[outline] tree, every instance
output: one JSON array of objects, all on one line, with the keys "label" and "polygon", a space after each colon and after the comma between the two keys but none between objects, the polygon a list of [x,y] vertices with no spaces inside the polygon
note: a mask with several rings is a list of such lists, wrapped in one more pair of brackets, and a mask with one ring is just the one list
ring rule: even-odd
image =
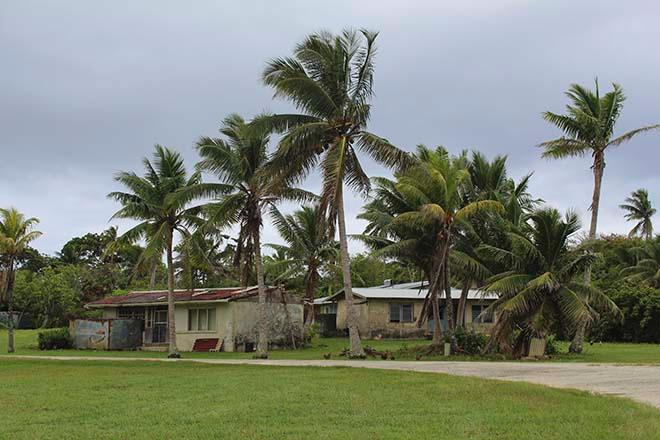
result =
[{"label": "tree", "polygon": [[653,240],[646,240],[643,245],[632,249],[632,252],[635,256],[637,260],[635,264],[625,268],[621,272],[626,278],[632,281],[646,283],[655,288],[660,289],[660,236]]},{"label": "tree", "polygon": [[13,295],[15,276],[15,266],[16,258],[28,247],[29,243],[40,237],[42,233],[34,229],[39,222],[37,218],[27,218],[15,208],[4,209],[0,207],[0,254],[6,262],[7,271],[6,274],[5,287],[8,310],[8,353],[14,353],[14,307]]},{"label": "tree", "polygon": [[[618,311],[616,305],[598,289],[578,280],[587,268],[592,265],[596,257],[593,253],[585,251],[572,252],[569,246],[570,240],[580,228],[580,223],[576,214],[569,211],[563,219],[557,209],[543,208],[530,215],[530,225],[523,231],[519,230],[508,233],[508,246],[500,248],[483,244],[478,250],[485,258],[494,260],[508,269],[487,280],[484,291],[498,294],[498,299],[487,309],[486,313],[497,313],[497,318],[487,349],[491,350],[498,346],[504,351],[520,356],[524,353],[531,337],[545,337],[557,320],[564,326],[573,329],[584,322],[591,322],[596,315],[594,307],[613,313]],[[510,339],[516,329],[523,329],[513,344]]]},{"label": "tree", "polygon": [[269,62],[263,73],[263,82],[275,89],[275,96],[292,102],[302,114],[286,114],[266,115],[256,120],[256,124],[278,133],[283,133],[272,165],[287,178],[295,180],[303,178],[319,163],[322,177],[321,211],[327,212],[328,224],[333,236],[335,223],[338,227],[342,273],[347,306],[347,321],[350,339],[350,355],[355,358],[364,356],[359,336],[356,311],[354,307],[344,209],[344,184],[364,195],[369,189],[369,180],[358,159],[358,152],[366,153],[378,162],[390,167],[397,167],[407,162],[408,156],[385,139],[366,131],[371,111],[370,101],[373,95],[373,82],[376,33],[363,30],[359,32],[345,30],[339,35],[322,32],[310,35],[297,45],[292,57],[278,58]]},{"label": "tree", "polygon": [[235,253],[235,264],[242,266],[241,284],[246,288],[251,277],[252,265],[255,265],[258,290],[259,312],[258,340],[256,358],[268,358],[268,329],[266,295],[260,237],[263,220],[264,209],[269,208],[275,209],[275,204],[282,198],[302,201],[310,199],[311,193],[287,186],[283,179],[273,175],[269,167],[267,149],[269,138],[267,130],[249,126],[238,114],[232,114],[224,120],[220,131],[225,139],[204,137],[198,141],[197,146],[201,159],[197,165],[198,169],[213,173],[221,183],[204,184],[207,192],[217,198],[207,205],[208,225],[215,228],[220,228],[235,224],[239,224],[239,231]]},{"label": "tree", "polygon": [[627,212],[624,217],[628,221],[636,221],[638,222],[629,233],[629,237],[639,235],[647,239],[653,238],[653,225],[651,219],[657,210],[653,208],[646,189],[638,189],[631,194],[631,196],[626,198],[624,204],[619,205],[620,208]]},{"label": "tree", "polygon": [[328,229],[322,220],[318,205],[314,206],[304,206],[292,214],[283,215],[275,209],[272,213],[274,223],[280,235],[287,245],[268,245],[285,256],[284,262],[289,267],[277,277],[283,279],[298,274],[302,275],[304,282],[305,297],[307,302],[307,309],[305,321],[305,330],[308,331],[314,320],[314,300],[320,277],[319,271],[324,261],[333,260],[337,253],[337,244],[328,234]]},{"label": "tree", "polygon": [[147,244],[140,261],[152,261],[166,253],[168,275],[167,279],[168,293],[168,357],[179,357],[176,342],[173,251],[174,233],[178,232],[185,236],[190,234],[189,227],[201,224],[199,207],[189,207],[190,201],[205,194],[201,184],[201,175],[198,171],[188,177],[181,154],[156,144],[153,160],[143,159],[145,175],[140,176],[133,172],[119,172],[114,179],[127,188],[129,192],[111,192],[108,197],[119,202],[123,207],[114,214],[112,218],[124,218],[137,220],[140,222],[122,235],[123,240],[131,243],[144,239]]},{"label": "tree", "polygon": [[[594,183],[591,207],[591,219],[588,237],[592,241],[596,236],[602,182],[605,165],[605,152],[628,141],[638,134],[651,130],[660,128],[660,124],[647,126],[632,130],[613,138],[615,126],[623,108],[625,96],[620,85],[613,83],[613,90],[601,97],[597,80],[594,92],[577,84],[571,85],[566,95],[572,103],[567,106],[567,114],[562,115],[547,111],[543,115],[545,120],[561,129],[565,134],[560,138],[544,142],[539,145],[544,149],[543,157],[557,159],[572,157],[582,157],[590,153],[593,159],[592,168]],[[577,330],[570,348],[571,352],[581,353],[583,347],[585,331],[587,323],[583,323]],[[590,273],[586,271],[586,282],[590,284]]]}]

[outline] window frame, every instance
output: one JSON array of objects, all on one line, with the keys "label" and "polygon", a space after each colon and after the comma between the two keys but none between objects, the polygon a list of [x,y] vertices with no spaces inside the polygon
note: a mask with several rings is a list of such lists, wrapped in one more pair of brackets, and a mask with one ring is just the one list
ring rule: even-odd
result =
[{"label": "window frame", "polygon": [[[414,303],[388,303],[388,319],[389,323],[395,323],[406,324],[415,322],[414,315]],[[404,308],[408,307],[410,308],[409,320],[404,320]],[[396,320],[394,317],[393,310],[396,310]]]},{"label": "window frame", "polygon": [[[209,333],[216,332],[216,308],[212,307],[194,307],[188,309],[188,321],[187,330],[188,332]],[[200,325],[200,318],[204,315],[204,325]]]}]

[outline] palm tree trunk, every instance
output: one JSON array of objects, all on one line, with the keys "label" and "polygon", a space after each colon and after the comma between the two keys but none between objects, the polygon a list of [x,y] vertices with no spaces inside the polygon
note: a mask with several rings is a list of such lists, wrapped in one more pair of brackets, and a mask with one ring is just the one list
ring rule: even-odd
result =
[{"label": "palm tree trunk", "polygon": [[437,291],[437,287],[435,287],[431,297],[432,309],[434,324],[434,328],[431,346],[436,350],[443,346],[443,337],[441,325],[441,317],[440,313],[438,296]]},{"label": "palm tree trunk", "polygon": [[465,314],[466,310],[466,304],[469,291],[470,282],[466,280],[463,286],[460,299],[459,300],[457,314],[457,327],[465,328],[466,320]]},{"label": "palm tree trunk", "polygon": [[315,313],[314,304],[314,299],[317,281],[316,269],[312,267],[309,270],[305,280],[305,287],[306,291],[305,294],[307,301],[307,313],[305,319],[304,330],[305,338],[309,333],[309,331],[314,322],[315,318],[314,313]]},{"label": "palm tree trunk", "polygon": [[10,256],[9,260],[7,274],[7,286],[6,293],[8,308],[8,353],[12,353],[15,351],[14,342],[14,328],[13,305],[13,296],[14,280],[15,276],[14,271],[14,258]]},{"label": "palm tree trunk", "polygon": [[[592,197],[591,209],[592,213],[588,239],[592,240],[596,238],[599,207],[602,182],[605,164],[604,159],[604,154],[601,150],[594,153],[594,161],[592,166],[594,178],[594,187]],[[587,329],[588,322],[586,319],[578,324],[575,334],[569,348],[569,353],[582,353]],[[589,267],[585,272],[585,285],[591,285],[591,270]]]},{"label": "palm tree trunk", "polygon": [[347,314],[347,324],[349,332],[350,346],[350,357],[364,357],[364,351],[362,347],[360,339],[357,315],[353,301],[353,296],[350,269],[350,264],[347,241],[343,195],[343,182],[340,182],[337,189],[336,198],[338,227],[340,246],[340,253]]},{"label": "palm tree trunk", "polygon": [[[258,296],[258,310],[259,314],[258,333],[257,351],[254,358],[264,359],[268,359],[268,325],[266,288],[265,288],[263,264],[260,246],[260,225],[254,235],[254,245],[255,263],[257,276]],[[260,218],[258,225],[262,224]]]},{"label": "palm tree trunk", "polygon": [[168,357],[180,357],[177,349],[176,340],[175,309],[174,278],[173,249],[173,237],[174,231],[170,228],[168,231],[166,246],[168,279],[168,295],[167,299],[168,307],[168,317],[167,321],[168,335],[168,340],[169,344],[168,349]]},{"label": "palm tree trunk", "polygon": [[455,326],[454,313],[453,300],[451,295],[450,274],[448,259],[445,257],[443,272],[443,284],[445,292],[446,304],[445,310],[447,315],[447,329],[446,334],[451,345],[451,350],[454,354],[458,349],[455,334]]}]

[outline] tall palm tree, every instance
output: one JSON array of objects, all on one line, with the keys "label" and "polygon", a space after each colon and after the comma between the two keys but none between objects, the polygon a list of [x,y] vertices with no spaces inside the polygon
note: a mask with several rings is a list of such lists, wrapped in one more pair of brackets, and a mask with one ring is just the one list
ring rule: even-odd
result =
[{"label": "tall palm tree", "polygon": [[0,208],[0,254],[5,261],[6,267],[6,273],[4,279],[6,296],[8,308],[8,353],[15,352],[14,341],[13,293],[15,278],[15,266],[16,260],[26,249],[29,243],[41,236],[41,232],[34,230],[34,228],[40,221],[36,218],[27,218],[15,208],[4,209]]},{"label": "tall palm tree", "polygon": [[646,283],[655,288],[660,288],[660,236],[654,239],[646,241],[643,246],[632,249],[632,253],[636,258],[636,263],[625,268],[621,272],[625,277],[633,281]]},{"label": "tall palm tree", "polygon": [[242,117],[234,113],[224,120],[220,131],[224,138],[201,137],[196,146],[202,160],[197,165],[198,169],[214,174],[221,181],[208,188],[208,193],[214,195],[215,199],[207,205],[208,225],[218,228],[239,224],[239,232],[235,252],[235,264],[242,267],[241,283],[246,288],[252,276],[252,264],[256,269],[256,276],[258,289],[259,315],[257,350],[255,357],[268,358],[268,330],[266,292],[261,246],[261,230],[263,223],[264,209],[274,207],[276,203],[282,199],[286,199],[303,201],[312,198],[309,192],[289,187],[285,181],[272,174],[268,160],[267,148],[269,140],[268,131],[262,128],[248,125]]},{"label": "tall palm tree", "polygon": [[307,301],[307,311],[305,321],[305,328],[307,332],[314,321],[314,308],[313,303],[320,278],[319,270],[325,261],[332,260],[337,256],[337,243],[329,235],[318,205],[314,206],[304,206],[290,215],[283,215],[277,210],[272,210],[273,221],[280,235],[287,245],[270,245],[274,250],[283,251],[289,269],[281,274],[279,278],[285,278],[297,274],[302,275],[304,281],[305,297]]},{"label": "tall palm tree", "polygon": [[[431,298],[438,297],[444,290],[446,305],[446,312],[448,317],[447,336],[452,345],[452,350],[456,349],[456,344],[453,331],[455,326],[450,281],[450,262],[461,258],[464,265],[472,265],[476,262],[468,254],[452,249],[457,235],[473,216],[488,213],[504,213],[504,208],[498,201],[486,200],[466,201],[465,192],[469,186],[470,178],[465,155],[451,157],[443,146],[432,150],[420,144],[417,154],[420,164],[407,170],[398,180],[397,189],[410,200],[416,200],[416,209],[397,216],[394,222],[419,228],[420,233],[431,231],[435,238],[429,290]],[[435,333],[439,333],[439,323],[435,322]]]},{"label": "tall palm tree", "polygon": [[118,172],[114,179],[127,188],[127,192],[110,192],[107,196],[123,205],[111,218],[133,219],[140,222],[122,235],[122,239],[129,243],[146,239],[147,244],[140,261],[153,261],[166,253],[168,275],[167,279],[168,291],[168,357],[180,357],[176,343],[173,247],[175,231],[185,236],[190,234],[190,227],[200,225],[199,207],[189,207],[190,201],[205,194],[201,191],[201,174],[197,172],[188,177],[181,154],[156,144],[153,161],[143,158],[145,176],[140,176],[133,172]]},{"label": "tall palm tree", "polygon": [[358,159],[358,152],[366,153],[378,162],[390,167],[398,167],[409,157],[388,141],[367,131],[373,93],[373,82],[376,33],[363,30],[358,32],[347,30],[338,35],[322,32],[310,35],[297,45],[292,57],[278,58],[269,62],[263,73],[263,82],[275,89],[275,96],[290,101],[302,114],[279,114],[266,116],[254,122],[275,132],[284,133],[273,163],[289,180],[305,177],[319,162],[323,183],[321,202],[321,211],[328,211],[329,227],[334,230],[335,221],[338,228],[344,289],[347,307],[347,321],[350,339],[350,355],[354,357],[364,356],[358,331],[357,315],[354,309],[344,207],[344,184],[363,194],[369,190],[369,180]]},{"label": "tall palm tree", "polygon": [[[574,328],[584,322],[590,322],[596,316],[592,306],[598,306],[605,310],[618,312],[618,308],[606,295],[585,283],[581,275],[595,260],[594,254],[589,252],[572,253],[569,246],[570,240],[581,226],[576,214],[569,211],[563,219],[556,209],[546,208],[535,211],[530,217],[528,232],[514,231],[508,234],[508,246],[501,248],[489,245],[482,245],[479,250],[485,259],[493,259],[508,269],[492,277],[487,281],[484,291],[497,293],[499,297],[485,312],[498,314],[488,347],[489,351],[497,346],[516,355],[522,355],[530,337],[546,337],[557,316],[568,328]],[[523,329],[512,347],[509,340],[515,329]]]},{"label": "tall palm tree", "polygon": [[619,205],[620,208],[627,212],[624,217],[628,221],[636,221],[638,222],[629,233],[629,238],[639,234],[647,240],[653,238],[653,225],[651,219],[657,210],[653,207],[648,195],[647,189],[638,189],[631,194],[631,196],[626,198],[624,204]]},{"label": "tall palm tree", "polygon": [[[620,84],[613,84],[613,90],[601,97],[597,80],[594,92],[578,84],[571,85],[566,95],[572,103],[567,106],[567,114],[562,115],[547,111],[543,115],[544,119],[562,130],[565,134],[560,138],[544,142],[539,145],[544,149],[543,157],[557,159],[572,157],[582,157],[589,154],[593,157],[592,169],[594,180],[594,185],[591,206],[591,219],[588,237],[592,241],[596,235],[602,182],[605,165],[605,152],[628,141],[638,134],[651,130],[660,128],[660,124],[647,126],[632,130],[613,138],[615,126],[623,108],[625,96]],[[582,351],[587,322],[577,328],[570,350],[577,353]],[[587,269],[585,280],[590,284],[590,273]]]}]

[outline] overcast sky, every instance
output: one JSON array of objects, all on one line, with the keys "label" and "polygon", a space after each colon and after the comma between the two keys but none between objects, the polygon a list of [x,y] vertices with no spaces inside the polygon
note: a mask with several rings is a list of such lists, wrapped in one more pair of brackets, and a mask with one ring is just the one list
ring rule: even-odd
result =
[{"label": "overcast sky", "polygon": [[[219,122],[232,111],[250,117],[258,112],[289,110],[288,104],[272,100],[272,92],[258,80],[267,59],[291,54],[291,48],[307,34],[322,29],[338,31],[345,27],[379,29],[375,79],[376,96],[370,130],[411,151],[416,144],[444,145],[454,152],[473,147],[489,155],[508,154],[510,172],[515,179],[534,170],[532,193],[561,209],[575,208],[587,225],[592,184],[589,158],[550,162],[540,159],[537,144],[561,134],[541,119],[543,110],[562,112],[566,103],[563,93],[573,81],[591,86],[596,75],[604,89],[613,81],[622,84],[628,98],[616,132],[660,122],[660,56],[660,2],[582,1],[322,1],[88,1],[49,1],[3,0],[0,9],[0,206],[14,206],[28,215],[40,217],[44,236],[34,244],[39,250],[54,254],[70,237],[105,229],[117,205],[104,196],[117,188],[111,176],[118,170],[141,170],[140,160],[158,143],[180,150],[191,169],[197,158],[192,146],[200,135],[216,135]],[[600,232],[625,232],[630,229],[617,205],[633,190],[645,186],[655,204],[660,206],[660,133],[645,134],[608,153],[599,225]],[[347,200],[348,233],[361,232],[364,225],[355,219],[363,200],[354,197]],[[365,159],[365,168],[370,175],[388,175],[387,171]],[[265,227],[265,242],[278,240],[270,225]],[[353,253],[361,249],[357,243],[351,243]],[[312,176],[308,186],[317,187]]]}]

